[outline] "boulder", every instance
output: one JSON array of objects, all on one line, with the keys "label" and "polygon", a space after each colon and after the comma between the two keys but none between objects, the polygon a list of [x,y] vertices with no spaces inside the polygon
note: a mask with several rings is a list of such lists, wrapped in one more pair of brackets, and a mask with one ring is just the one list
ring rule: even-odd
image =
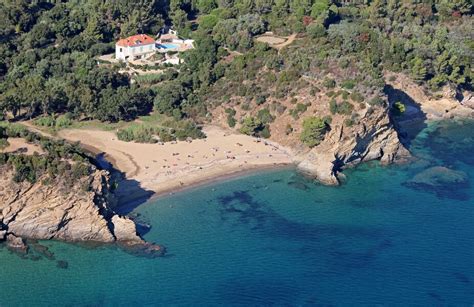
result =
[{"label": "boulder", "polygon": [[128,244],[135,243],[144,243],[144,241],[137,235],[136,226],[133,221],[126,217],[122,217],[118,215],[114,215],[111,220],[113,226],[113,230],[115,237],[118,242],[128,242]]},{"label": "boulder", "polygon": [[461,100],[461,104],[472,109],[474,109],[474,94],[466,92],[462,101]]},{"label": "boulder", "polygon": [[1,241],[5,240],[7,233],[7,231],[5,230],[0,230],[0,241]]},{"label": "boulder", "polygon": [[22,254],[26,254],[28,251],[28,247],[25,243],[23,239],[12,234],[8,234],[6,238],[8,248],[13,251]]}]

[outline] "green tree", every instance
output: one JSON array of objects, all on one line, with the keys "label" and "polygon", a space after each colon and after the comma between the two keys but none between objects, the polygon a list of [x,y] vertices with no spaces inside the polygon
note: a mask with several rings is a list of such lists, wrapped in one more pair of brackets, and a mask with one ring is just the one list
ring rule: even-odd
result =
[{"label": "green tree", "polygon": [[322,118],[313,116],[308,118],[304,119],[303,124],[303,131],[301,132],[300,139],[304,144],[310,147],[317,146],[324,138],[324,136],[328,129],[328,125],[326,121]]},{"label": "green tree", "polygon": [[421,83],[426,79],[427,73],[427,69],[425,65],[423,60],[421,58],[417,57],[412,60],[412,63],[411,74],[413,78],[416,82]]}]

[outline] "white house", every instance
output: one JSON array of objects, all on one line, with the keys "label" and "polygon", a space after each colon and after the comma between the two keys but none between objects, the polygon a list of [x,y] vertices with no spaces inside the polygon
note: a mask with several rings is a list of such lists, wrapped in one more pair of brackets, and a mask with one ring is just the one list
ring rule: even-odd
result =
[{"label": "white house", "polygon": [[155,40],[151,37],[144,34],[140,34],[121,39],[116,43],[116,47],[115,58],[118,60],[128,61],[129,60],[135,60],[144,58],[156,52],[156,44]]}]

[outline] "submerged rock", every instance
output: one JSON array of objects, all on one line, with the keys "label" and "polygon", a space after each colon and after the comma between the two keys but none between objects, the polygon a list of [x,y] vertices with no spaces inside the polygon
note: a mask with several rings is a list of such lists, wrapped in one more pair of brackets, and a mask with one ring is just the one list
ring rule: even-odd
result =
[{"label": "submerged rock", "polygon": [[31,242],[33,243],[29,243],[29,246],[37,253],[45,257],[50,260],[55,260],[55,258],[54,253],[49,250],[49,248],[36,242]]},{"label": "submerged rock", "polygon": [[141,257],[152,258],[160,257],[166,255],[166,248],[160,245],[155,244],[143,241],[142,243],[120,242],[119,245],[123,250],[135,256]]},{"label": "submerged rock", "polygon": [[63,269],[68,269],[68,268],[69,265],[67,261],[62,260],[58,260],[57,263],[57,267]]},{"label": "submerged rock", "polygon": [[407,185],[422,185],[434,187],[439,187],[447,185],[463,185],[467,184],[469,179],[467,174],[461,171],[454,170],[441,166],[435,166],[427,169],[416,175],[411,179],[407,181]]},{"label": "submerged rock", "polygon": [[425,170],[416,175],[411,179],[405,182],[404,185],[410,188],[421,190],[433,193],[442,198],[449,198],[464,201],[470,200],[469,189],[469,179],[467,174],[461,171],[454,170],[440,166],[436,166]]}]

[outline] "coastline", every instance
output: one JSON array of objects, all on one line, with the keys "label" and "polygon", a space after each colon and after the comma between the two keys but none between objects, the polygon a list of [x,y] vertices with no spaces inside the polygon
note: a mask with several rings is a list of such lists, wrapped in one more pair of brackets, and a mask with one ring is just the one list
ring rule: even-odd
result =
[{"label": "coastline", "polygon": [[244,175],[247,173],[277,168],[293,167],[297,158],[292,150],[270,140],[258,139],[251,136],[236,133],[220,127],[208,125],[203,128],[208,138],[189,141],[180,141],[161,144],[148,144],[119,141],[113,131],[107,131],[87,129],[67,129],[58,133],[60,137],[72,142],[80,142],[83,147],[98,155],[102,155],[103,161],[111,164],[115,170],[123,174],[123,178],[117,182],[118,187],[115,193],[118,199],[118,210],[122,211],[126,208],[150,199],[208,183]]},{"label": "coastline", "polygon": [[251,167],[244,169],[238,169],[231,172],[223,172],[215,176],[209,176],[200,180],[194,181],[184,186],[171,186],[151,192],[148,196],[147,193],[137,189],[131,192],[129,197],[125,199],[120,199],[117,207],[115,208],[117,213],[122,214],[128,214],[136,207],[147,202],[155,201],[162,198],[174,195],[174,194],[188,191],[210,185],[214,183],[236,179],[238,179],[257,174],[261,172],[268,172],[297,169],[295,165],[291,163],[288,164],[282,163],[281,164],[271,165],[263,165]]}]

